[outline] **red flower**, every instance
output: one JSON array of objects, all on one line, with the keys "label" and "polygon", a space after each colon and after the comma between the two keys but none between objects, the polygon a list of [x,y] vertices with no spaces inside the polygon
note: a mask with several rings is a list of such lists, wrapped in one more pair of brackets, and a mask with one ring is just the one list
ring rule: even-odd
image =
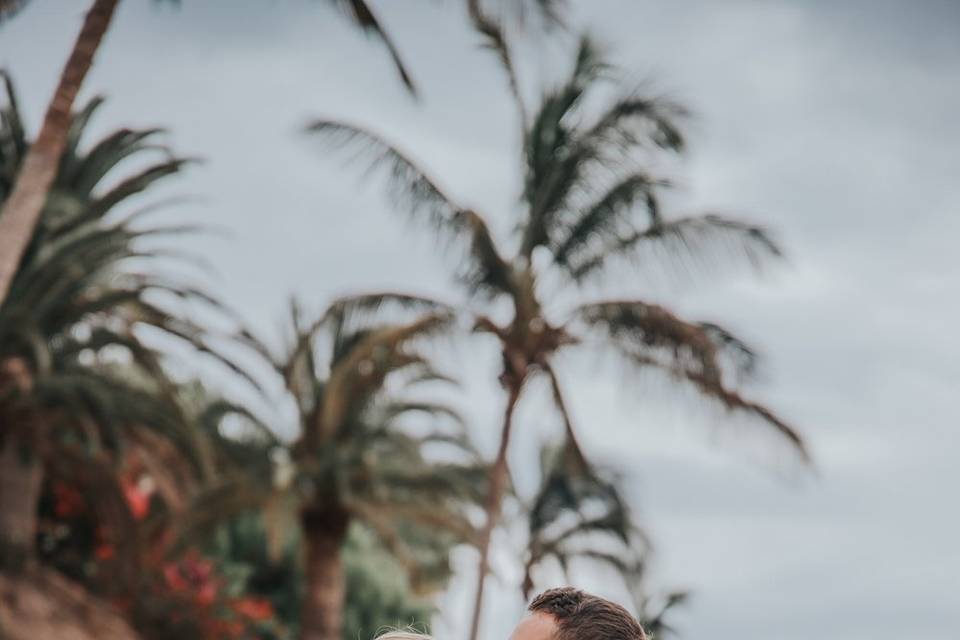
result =
[{"label": "red flower", "polygon": [[129,483],[125,482],[123,485],[123,491],[128,505],[133,516],[137,520],[141,520],[149,514],[151,493],[142,491],[136,482]]},{"label": "red flower", "polygon": [[204,607],[209,606],[214,603],[217,595],[217,585],[212,581],[207,581],[199,587],[196,593],[195,599],[197,603]]},{"label": "red flower", "polygon": [[71,518],[82,514],[85,510],[85,502],[81,493],[75,488],[62,483],[57,483],[53,486],[54,500],[54,512],[57,517],[62,518]]},{"label": "red flower", "polygon": [[104,543],[97,546],[94,551],[94,554],[97,559],[103,561],[113,558],[115,554],[115,549],[113,545]]},{"label": "red flower", "polygon": [[228,640],[242,638],[245,630],[244,625],[239,621],[218,619],[211,622],[208,626],[207,633],[207,637]]},{"label": "red flower", "polygon": [[273,607],[270,601],[262,597],[248,596],[235,600],[232,605],[235,612],[253,621],[262,621],[274,617],[274,612]]},{"label": "red flower", "polygon": [[188,589],[189,585],[181,573],[180,568],[177,564],[172,563],[164,566],[163,573],[165,580],[170,589],[174,591],[184,591]]}]

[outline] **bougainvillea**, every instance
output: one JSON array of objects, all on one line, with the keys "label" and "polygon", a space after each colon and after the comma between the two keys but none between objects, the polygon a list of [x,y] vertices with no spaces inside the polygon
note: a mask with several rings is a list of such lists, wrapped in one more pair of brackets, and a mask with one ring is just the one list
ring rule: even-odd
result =
[{"label": "bougainvillea", "polygon": [[[163,545],[170,537],[155,533],[151,543],[161,548],[142,550],[137,583],[129,590],[110,583],[111,563],[117,562],[116,535],[105,523],[99,522],[92,501],[78,488],[62,481],[51,480],[44,489],[38,541],[44,560],[108,599],[131,620],[145,638],[153,640],[193,637],[202,640],[251,640],[288,638],[290,634],[279,621],[273,603],[263,596],[247,594],[243,584],[225,574],[217,559],[207,556],[198,548],[189,549],[171,559]],[[129,516],[138,526],[149,518],[160,502],[154,481],[132,454],[122,467],[117,477]],[[137,532],[122,532],[122,535],[137,535]]]}]

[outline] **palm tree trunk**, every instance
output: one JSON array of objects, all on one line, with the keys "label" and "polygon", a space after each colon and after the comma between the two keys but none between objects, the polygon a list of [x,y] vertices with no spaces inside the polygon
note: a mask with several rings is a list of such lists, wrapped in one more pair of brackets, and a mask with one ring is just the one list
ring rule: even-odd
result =
[{"label": "palm tree trunk", "polygon": [[83,81],[91,66],[93,58],[106,32],[119,0],[94,0],[64,70],[44,118],[40,131],[23,162],[12,191],[0,213],[0,304],[5,300],[20,261],[41,215],[49,191],[54,183],[70,126],[72,107]]},{"label": "palm tree trunk", "polygon": [[342,550],[350,519],[344,511],[335,508],[305,512],[302,518],[306,548],[306,592],[301,610],[300,640],[341,640],[342,614],[345,601],[345,576],[342,555]]},{"label": "palm tree trunk", "polygon": [[470,631],[470,640],[477,640],[483,604],[484,587],[489,566],[489,550],[493,531],[499,521],[505,482],[507,474],[507,462],[506,457],[510,440],[514,412],[520,393],[522,382],[515,381],[510,387],[497,457],[489,475],[489,491],[485,507],[486,521],[480,540],[480,558],[473,614]]},{"label": "palm tree trunk", "polygon": [[31,452],[25,451],[21,441],[8,433],[0,449],[0,568],[20,569],[32,555],[36,526],[37,511],[43,476],[42,462]]}]

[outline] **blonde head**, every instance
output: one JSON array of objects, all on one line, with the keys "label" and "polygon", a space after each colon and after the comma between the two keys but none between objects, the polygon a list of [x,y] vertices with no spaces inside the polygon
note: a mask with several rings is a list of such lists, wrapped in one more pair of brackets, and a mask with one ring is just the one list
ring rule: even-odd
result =
[{"label": "blonde head", "polygon": [[375,640],[432,640],[431,635],[416,632],[395,630],[386,632],[376,637]]}]

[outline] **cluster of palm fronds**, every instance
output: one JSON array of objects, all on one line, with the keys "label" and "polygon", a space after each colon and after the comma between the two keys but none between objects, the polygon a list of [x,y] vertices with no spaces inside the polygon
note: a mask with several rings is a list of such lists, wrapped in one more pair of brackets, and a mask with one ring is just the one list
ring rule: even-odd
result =
[{"label": "cluster of palm fronds", "polygon": [[[131,208],[131,199],[189,164],[159,143],[162,131],[122,129],[90,143],[83,133],[102,101],[96,98],[74,114],[52,188],[0,310],[0,562],[9,571],[40,558],[122,608],[146,637],[292,637],[329,640],[371,634],[382,624],[405,623],[430,611],[426,596],[447,586],[451,549],[474,544],[481,554],[472,635],[478,632],[489,548],[506,499],[516,498],[528,522],[522,591],[528,597],[552,562],[565,572],[582,560],[606,565],[623,577],[641,617],[655,632],[668,632],[667,612],[686,598],[680,591],[653,598],[646,590],[647,543],[616,480],[587,457],[558,372],[561,355],[580,345],[606,349],[635,370],[660,374],[782,435],[805,457],[802,439],[785,420],[735,387],[755,366],[755,350],[716,323],[684,319],[651,299],[591,300],[590,286],[609,273],[666,258],[688,264],[711,257],[741,255],[754,265],[781,252],[764,229],[723,214],[668,216],[660,202],[671,180],[650,171],[652,157],[683,152],[682,106],[664,98],[633,92],[620,95],[599,110],[586,109],[588,97],[614,76],[595,42],[581,38],[568,76],[531,110],[524,102],[505,24],[525,21],[528,4],[466,2],[472,24],[502,64],[520,116],[523,212],[511,238],[494,238],[484,214],[462,205],[405,152],[366,127],[333,119],[314,122],[309,134],[368,153],[373,167],[383,169],[395,201],[460,253],[456,275],[469,304],[455,306],[394,291],[344,297],[315,315],[293,302],[283,349],[245,328],[225,337],[190,319],[187,304],[227,311],[201,289],[161,276],[163,260],[180,257],[162,244],[165,236],[196,231],[194,227],[154,223],[156,207]],[[497,456],[491,465],[473,448],[465,420],[448,400],[453,377],[438,370],[430,354],[435,337],[457,334],[464,325],[497,338],[502,359],[499,381],[507,394]],[[296,436],[281,440],[277,425],[201,384],[171,376],[161,348],[165,340],[179,341],[255,386],[272,375],[296,418]],[[547,445],[541,455],[541,484],[530,502],[512,495],[507,464],[517,408],[533,379],[549,384],[563,445]],[[10,196],[31,145],[9,76],[3,75],[7,101],[0,113],[0,204]],[[415,84],[373,10],[362,0],[337,0],[358,24],[384,41],[407,88]],[[562,313],[541,285],[548,279],[586,297]],[[268,373],[252,376],[225,353],[241,349]],[[546,25],[559,24],[558,1],[531,2]],[[495,321],[491,308],[498,304],[513,311],[507,321]],[[0,18],[13,14],[22,3],[0,3]]]},{"label": "cluster of palm fronds", "polygon": [[[160,243],[165,236],[193,231],[188,227],[150,223],[157,207],[131,208],[127,201],[188,164],[159,144],[160,130],[119,130],[91,143],[83,133],[102,101],[96,98],[75,115],[55,186],[0,311],[0,440],[4,463],[0,485],[0,546],[6,570],[20,569],[34,554],[123,607],[147,637],[227,637],[241,625],[286,638],[297,629],[301,595],[311,598],[312,572],[327,573],[368,600],[392,596],[394,614],[423,614],[425,605],[412,595],[441,589],[449,576],[448,551],[475,535],[466,513],[482,489],[483,467],[466,438],[464,421],[449,406],[415,398],[416,387],[446,380],[417,349],[416,342],[450,324],[450,313],[425,301],[399,296],[364,296],[335,302],[318,320],[306,320],[294,305],[289,349],[274,355],[247,331],[235,337],[273,367],[299,411],[300,438],[284,443],[247,409],[217,397],[201,385],[172,378],[165,364],[155,330],[183,343],[256,382],[212,344],[220,337],[188,318],[183,303],[198,302],[219,310],[221,305],[197,289],[159,277],[156,261],[178,256]],[[11,78],[3,74],[7,98],[0,114],[0,202],[6,197],[30,145]],[[318,619],[303,622],[339,638],[342,599],[302,608]],[[361,569],[374,552],[401,577],[399,584],[382,584]],[[350,625],[368,624],[367,635],[391,619],[348,608]],[[409,317],[380,322],[379,307],[392,303],[411,309]],[[341,550],[355,547],[364,530],[375,551],[354,552],[344,573]],[[431,442],[452,448],[440,463],[424,455]],[[387,393],[394,381],[403,383],[405,391]],[[307,549],[305,564],[291,546]],[[149,157],[132,173],[123,169]],[[278,464],[276,454],[286,452],[287,464]]]},{"label": "cluster of palm fronds", "polygon": [[[728,410],[773,429],[805,458],[807,454],[798,432],[768,408],[743,396],[734,385],[753,370],[755,352],[730,331],[712,322],[685,320],[654,301],[636,299],[588,300],[562,313],[541,284],[547,281],[587,294],[594,282],[610,272],[665,259],[687,265],[721,257],[745,257],[752,266],[781,255],[781,250],[763,228],[717,212],[670,217],[662,208],[662,195],[672,181],[649,170],[658,155],[682,153],[685,143],[679,123],[686,113],[680,105],[661,97],[632,92],[618,94],[601,109],[587,109],[588,99],[615,76],[595,41],[581,37],[569,75],[530,112],[524,102],[503,24],[477,2],[470,2],[470,16],[502,64],[518,110],[522,137],[522,214],[510,239],[494,238],[485,215],[458,202],[455,196],[438,187],[440,181],[382,134],[359,124],[329,118],[311,123],[307,131],[337,147],[349,147],[368,155],[373,170],[381,170],[393,201],[457,251],[458,278],[474,307],[475,329],[499,340],[503,364],[499,379],[508,395],[498,455],[491,471],[471,640],[477,637],[491,533],[498,522],[507,474],[506,458],[513,431],[514,410],[530,380],[542,377],[548,381],[569,445],[582,464],[589,466],[581,450],[556,367],[560,355],[579,345],[612,351],[632,369],[660,374],[686,385]],[[494,305],[509,306],[513,314],[505,323],[492,320]]]}]

